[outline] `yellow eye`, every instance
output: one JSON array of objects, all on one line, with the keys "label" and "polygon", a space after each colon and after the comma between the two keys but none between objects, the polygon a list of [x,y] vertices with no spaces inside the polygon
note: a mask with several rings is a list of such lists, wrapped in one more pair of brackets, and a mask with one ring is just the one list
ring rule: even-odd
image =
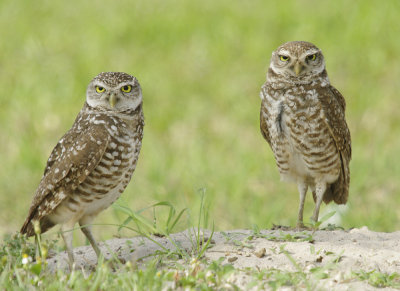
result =
[{"label": "yellow eye", "polygon": [[95,86],[96,92],[101,93],[103,93],[105,90],[105,88],[100,86],[96,86],[96,88]]},{"label": "yellow eye", "polygon": [[126,85],[122,87],[121,88],[122,92],[127,93],[131,92],[132,88],[132,86],[130,85]]},{"label": "yellow eye", "polygon": [[290,58],[289,57],[284,55],[281,55],[279,56],[280,60],[285,62],[289,61]]},{"label": "yellow eye", "polygon": [[316,54],[311,54],[313,55],[308,55],[307,58],[309,61],[314,61],[316,58]]}]

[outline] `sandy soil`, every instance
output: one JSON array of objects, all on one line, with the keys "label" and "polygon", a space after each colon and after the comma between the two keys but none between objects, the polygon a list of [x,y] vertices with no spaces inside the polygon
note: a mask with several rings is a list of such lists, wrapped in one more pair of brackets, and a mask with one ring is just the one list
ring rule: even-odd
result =
[{"label": "sandy soil", "polygon": [[[371,271],[375,270],[384,273],[400,272],[400,231],[392,233],[382,233],[370,231],[366,227],[358,229],[353,229],[349,231],[337,230],[331,231],[301,232],[277,230],[262,230],[259,235],[255,235],[249,230],[236,230],[214,233],[212,237],[212,246],[206,251],[205,256],[211,261],[223,258],[222,264],[232,264],[238,271],[230,281],[245,290],[249,283],[255,279],[245,271],[245,268],[251,268],[255,270],[276,269],[292,272],[301,271],[307,274],[318,268],[327,274],[328,278],[311,282],[317,287],[326,290],[376,290],[364,280],[349,279],[353,271]],[[136,262],[160,249],[158,245],[145,238],[138,237],[123,239],[111,239],[99,245],[106,257],[111,257],[111,253],[116,254],[120,259]],[[95,265],[97,260],[91,246],[82,246],[74,249],[77,268],[84,268]],[[187,231],[171,235],[173,240],[184,248],[190,250],[193,245],[193,235]],[[68,269],[66,253],[62,253],[49,260],[49,267],[53,269],[57,268]],[[152,237],[155,241],[170,249],[175,248],[168,239],[160,237]],[[204,236],[207,240],[211,231],[204,230]],[[292,263],[291,258],[297,263]],[[292,290],[289,286],[286,290]]]}]

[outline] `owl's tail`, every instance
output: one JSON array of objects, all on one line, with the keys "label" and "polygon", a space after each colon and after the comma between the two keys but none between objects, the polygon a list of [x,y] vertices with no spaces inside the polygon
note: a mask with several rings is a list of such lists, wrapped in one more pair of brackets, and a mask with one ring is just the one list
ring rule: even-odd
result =
[{"label": "owl's tail", "polygon": [[38,221],[38,225],[40,229],[40,233],[43,233],[55,225],[54,223],[50,221],[47,217],[42,218],[41,220],[37,220],[33,218],[30,216],[28,216],[20,230],[20,234],[25,234],[29,237],[34,235],[35,234],[35,230],[34,221]]},{"label": "owl's tail", "polygon": [[20,232],[21,234],[25,234],[29,237],[34,235],[34,229],[33,224],[29,216],[25,221],[22,227],[21,226]]},{"label": "owl's tail", "polygon": [[[323,198],[323,201],[327,204],[333,201],[337,204],[346,204],[348,199],[349,191],[350,177],[349,162],[340,151],[341,166],[341,170],[338,179],[333,183],[328,185],[328,186]],[[316,200],[316,194],[313,190],[313,196],[315,202]]]}]

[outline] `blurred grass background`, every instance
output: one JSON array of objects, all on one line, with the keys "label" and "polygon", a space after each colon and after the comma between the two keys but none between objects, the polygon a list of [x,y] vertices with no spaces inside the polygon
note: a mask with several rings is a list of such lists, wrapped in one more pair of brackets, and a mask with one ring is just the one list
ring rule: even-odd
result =
[{"label": "blurred grass background", "polygon": [[[253,223],[265,228],[275,224],[296,225],[298,198],[296,185],[281,182],[271,151],[259,132],[259,89],[264,82],[271,52],[284,41],[305,40],[313,42],[324,51],[331,83],[340,90],[347,100],[347,120],[352,133],[353,159],[351,163],[352,176],[349,203],[337,215],[339,224],[347,228],[365,226],[378,231],[394,231],[400,229],[400,157],[400,124],[399,103],[400,81],[400,4],[399,0],[375,1],[260,1],[214,1],[210,0],[182,1],[143,0],[135,1],[12,1],[2,0],[0,6],[0,234],[17,231],[23,223],[49,154],[59,139],[70,127],[83,104],[87,83],[101,71],[122,71],[133,74],[139,79],[144,93],[145,133],[141,155],[132,181],[119,201],[135,210],[166,199],[180,209],[186,206],[195,211],[199,204],[199,188],[206,188],[211,220],[215,221],[216,229],[249,228]],[[98,216],[96,223],[121,223],[124,217],[111,208]],[[93,227],[97,237],[107,239],[117,232],[116,227]],[[305,210],[306,221],[311,216],[314,205],[309,194]]]}]

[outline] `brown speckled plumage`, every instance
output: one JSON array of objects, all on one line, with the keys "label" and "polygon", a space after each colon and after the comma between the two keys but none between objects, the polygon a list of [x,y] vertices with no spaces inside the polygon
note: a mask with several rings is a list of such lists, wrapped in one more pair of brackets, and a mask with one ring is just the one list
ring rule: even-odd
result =
[{"label": "brown speckled plumage", "polygon": [[114,87],[122,83],[127,82],[132,82],[134,79],[134,77],[128,74],[119,72],[102,72],[94,78],[94,80],[102,82],[108,85],[109,86]]},{"label": "brown speckled plumage", "polygon": [[[141,146],[144,122],[142,107],[142,96],[140,86],[135,78],[125,73],[108,72],[100,74],[94,78],[88,86],[86,102],[77,117],[72,127],[60,140],[49,157],[44,174],[33,199],[27,218],[20,231],[30,236],[34,234],[33,221],[39,221],[43,233],[56,224],[61,224],[63,231],[72,229],[77,221],[82,226],[82,230],[88,238],[97,254],[101,254],[99,250],[88,225],[97,214],[112,204],[121,194],[129,183],[137,162]],[[72,243],[72,232],[64,232],[63,236],[66,243],[69,257],[72,265],[73,260]],[[122,86],[131,86],[131,92],[122,92]],[[96,86],[105,88],[104,92],[96,92]],[[111,107],[111,99],[115,99],[117,103]]]},{"label": "brown speckled plumage", "polygon": [[321,51],[311,43],[305,42],[290,42],[284,44],[273,52],[266,82],[262,87],[260,95],[262,99],[260,117],[260,125],[262,134],[272,148],[279,171],[283,180],[289,180],[297,183],[300,195],[300,201],[298,217],[298,226],[303,227],[303,213],[304,201],[307,189],[311,188],[316,205],[312,219],[317,222],[321,201],[328,203],[333,200],[336,204],[343,204],[347,203],[350,179],[349,162],[351,158],[351,142],[350,133],[345,120],[345,100],[338,90],[331,86],[326,72],[324,58]]}]

